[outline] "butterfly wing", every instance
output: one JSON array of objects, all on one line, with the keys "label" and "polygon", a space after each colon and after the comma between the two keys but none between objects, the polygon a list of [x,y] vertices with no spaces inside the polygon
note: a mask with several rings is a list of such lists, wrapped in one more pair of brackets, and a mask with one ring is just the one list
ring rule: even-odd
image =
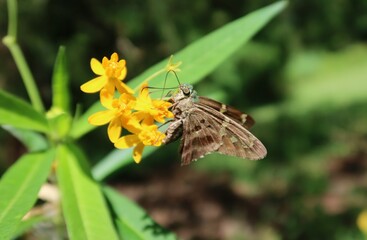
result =
[{"label": "butterfly wing", "polygon": [[205,105],[198,102],[196,104],[197,108],[208,114],[211,113],[212,120],[217,123],[216,124],[221,126],[220,133],[222,145],[220,147],[217,151],[222,154],[244,158],[252,160],[258,160],[266,157],[267,151],[265,147],[252,133],[247,130],[246,125],[238,123],[237,119],[233,119],[223,113],[218,111],[214,111],[209,105]]},{"label": "butterfly wing", "polygon": [[226,115],[199,101],[195,105],[197,106],[191,109],[188,114],[183,123],[183,136],[180,150],[182,158],[182,165],[186,165],[205,155],[213,152],[217,152],[223,154],[252,160],[263,159],[266,155],[266,149],[262,143],[240,123],[236,120],[232,119]]},{"label": "butterfly wing", "polygon": [[218,133],[220,129],[220,125],[205,112],[196,108],[190,110],[187,116],[183,122],[183,132],[180,149],[181,157],[182,157],[181,161],[182,165],[187,165],[199,158],[205,155],[218,150],[221,144],[221,137]]},{"label": "butterfly wing", "polygon": [[209,98],[200,96],[198,98],[199,100],[197,104],[200,105],[206,106],[222,113],[226,116],[237,122],[241,125],[248,129],[252,127],[255,123],[254,119],[249,115],[243,113],[237,109],[231,106],[229,106]]}]

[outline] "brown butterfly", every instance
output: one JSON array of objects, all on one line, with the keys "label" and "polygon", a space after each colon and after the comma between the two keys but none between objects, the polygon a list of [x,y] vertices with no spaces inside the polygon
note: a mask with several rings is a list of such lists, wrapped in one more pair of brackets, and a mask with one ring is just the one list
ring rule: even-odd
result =
[{"label": "brown butterfly", "polygon": [[162,141],[167,144],[176,140],[182,136],[180,149],[182,165],[187,165],[209,153],[217,152],[223,154],[251,160],[256,160],[264,158],[267,153],[265,146],[251,133],[247,130],[255,123],[251,116],[241,113],[239,110],[216,101],[205,97],[199,97],[191,85],[187,84],[181,84],[178,91],[169,99],[172,103],[171,110],[174,114],[174,118],[166,130],[166,138]]}]

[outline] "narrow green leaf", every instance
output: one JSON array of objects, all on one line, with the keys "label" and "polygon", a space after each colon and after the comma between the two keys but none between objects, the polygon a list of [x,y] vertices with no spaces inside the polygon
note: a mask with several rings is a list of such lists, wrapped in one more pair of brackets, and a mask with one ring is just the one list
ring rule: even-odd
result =
[{"label": "narrow green leaf", "polygon": [[44,132],[48,132],[48,124],[46,118],[42,114],[38,112],[30,105],[26,102],[21,99],[2,90],[0,90],[0,124],[2,125],[4,124],[13,126],[19,128],[34,130]]},{"label": "narrow green leaf", "polygon": [[[110,152],[106,157],[102,159],[93,167],[92,172],[93,176],[98,180],[102,180],[108,176],[112,173],[125,166],[129,164],[135,163],[132,157],[133,148],[128,148],[130,149],[126,149],[120,150],[121,149],[116,149]],[[157,149],[156,147],[149,147],[149,146],[144,148],[143,157],[144,158]]]},{"label": "narrow green leaf", "polygon": [[148,239],[161,240],[167,240],[176,239],[176,236],[156,223],[153,219],[151,219],[143,209],[127,198],[121,195],[112,189],[104,186],[103,190],[115,214],[115,222],[118,228],[121,239],[138,240],[144,240]]},{"label": "narrow green leaf", "polygon": [[69,77],[66,62],[65,52],[65,48],[64,46],[60,46],[57,57],[55,62],[53,74],[52,79],[53,101],[52,109],[53,108],[55,108],[60,109],[69,114],[70,102]]},{"label": "narrow green leaf", "polygon": [[30,152],[32,152],[44,150],[48,147],[48,143],[44,136],[36,132],[30,130],[22,129],[18,129],[8,125],[4,125],[3,128],[10,133],[26,146],[27,150]]},{"label": "narrow green leaf", "polygon": [[20,237],[36,225],[41,223],[42,222],[46,222],[51,220],[49,219],[47,219],[47,217],[43,215],[39,215],[22,221],[18,224],[17,228],[14,232],[13,237],[14,239],[18,239]]},{"label": "narrow green leaf", "polygon": [[91,131],[96,127],[88,123],[88,117],[94,113],[104,110],[103,106],[99,103],[101,102],[96,102],[79,118],[74,122],[70,131],[70,136],[74,138],[75,139],[77,139],[81,137],[87,133]]},{"label": "narrow green leaf", "polygon": [[62,206],[70,239],[75,239],[79,240],[86,239],[90,240],[109,239],[118,239],[117,235],[113,227],[112,221],[109,215],[108,209],[103,197],[99,184],[92,179],[88,165],[84,155],[76,146],[71,145],[63,145],[58,148],[57,155],[58,162],[57,175],[61,192]]},{"label": "narrow green leaf", "polygon": [[[264,7],[234,21],[229,23],[224,26],[201,38],[180,51],[174,54],[174,62],[182,61],[180,68],[182,70],[179,74],[180,79],[186,83],[195,83],[202,79],[216,68],[238,49],[246,43],[274,17],[286,7],[287,3],[286,1],[280,1]],[[137,86],[141,83],[148,77],[164,67],[168,63],[168,58],[153,66],[140,75],[129,81],[129,85],[133,87]],[[151,85],[159,85],[165,79],[163,78],[156,78],[151,81]]]},{"label": "narrow green leaf", "polygon": [[54,157],[54,150],[50,150],[46,152],[33,153],[27,154],[19,159],[17,161],[2,177],[0,181],[0,239],[10,239],[15,231],[23,216],[27,213],[37,200],[37,195],[42,185],[46,180],[50,170]]}]

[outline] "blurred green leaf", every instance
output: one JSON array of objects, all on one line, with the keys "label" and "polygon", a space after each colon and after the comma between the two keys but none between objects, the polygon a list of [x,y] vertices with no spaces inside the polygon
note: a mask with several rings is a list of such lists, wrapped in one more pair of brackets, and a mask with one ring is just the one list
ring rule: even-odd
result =
[{"label": "blurred green leaf", "polygon": [[286,68],[286,73],[289,98],[284,102],[254,109],[251,113],[257,120],[258,123],[269,122],[275,122],[278,117],[284,113],[292,115],[300,115],[307,114],[311,111],[322,109],[325,111],[331,111],[354,104],[366,102],[367,98],[366,90],[367,86],[366,75],[367,77],[367,62],[366,57],[367,51],[367,47],[360,45],[354,45],[342,51],[336,52],[316,52],[312,51],[299,53],[291,58]]},{"label": "blurred green leaf", "polygon": [[348,105],[352,103],[367,101],[367,93],[366,95],[367,83],[366,79],[367,73],[367,47],[363,45],[354,45],[342,51],[336,52],[320,52],[317,54],[309,52],[305,52],[298,55],[291,59],[288,66],[289,75],[290,95],[289,101],[294,103],[295,110],[300,110],[305,111],[320,106],[320,104],[326,104],[330,107],[340,107]]},{"label": "blurred green leaf", "polygon": [[3,128],[10,133],[26,146],[27,150],[30,152],[32,152],[44,150],[48,147],[48,143],[44,136],[36,132],[30,130],[22,129],[18,129],[8,125],[4,125]]},{"label": "blurred green leaf", "polygon": [[[98,180],[102,180],[112,173],[116,171],[116,170],[134,162],[132,155],[133,148],[129,148],[131,149],[122,149],[124,150],[117,149],[110,152],[106,157],[102,159],[93,167],[92,172],[94,177]],[[145,147],[144,150],[143,154],[143,158],[147,156],[151,153],[156,150],[156,147]]]},{"label": "blurred green leaf", "polygon": [[10,239],[15,231],[23,216],[27,213],[37,200],[37,195],[42,185],[46,180],[50,170],[54,157],[54,150],[50,150],[46,152],[31,153],[25,155],[19,159],[17,161],[2,177],[0,183],[0,239]]},{"label": "blurred green leaf", "polygon": [[14,127],[26,129],[35,130],[43,132],[47,132],[49,130],[48,123],[46,119],[42,114],[38,112],[30,105],[26,102],[16,96],[10,94],[0,89],[0,124],[10,125]]},{"label": "blurred green leaf", "polygon": [[121,195],[117,192],[110,188],[105,187],[103,190],[115,214],[115,222],[118,228],[121,239],[138,240],[144,240],[148,239],[161,240],[176,239],[175,235],[167,230],[163,228],[151,219],[143,209],[127,198]]},{"label": "blurred green leaf", "polygon": [[91,176],[87,162],[84,155],[75,145],[70,144],[58,146],[57,155],[58,163],[57,174],[61,192],[62,206],[70,239],[112,239],[118,239],[117,235],[113,227],[113,224],[111,219],[99,185]]},{"label": "blurred green leaf", "polygon": [[70,97],[69,80],[68,69],[67,71],[65,52],[65,48],[64,46],[60,46],[56,60],[54,65],[54,69],[52,78],[52,82],[53,98],[52,108],[55,108],[60,109],[67,113],[69,113],[70,109]]}]

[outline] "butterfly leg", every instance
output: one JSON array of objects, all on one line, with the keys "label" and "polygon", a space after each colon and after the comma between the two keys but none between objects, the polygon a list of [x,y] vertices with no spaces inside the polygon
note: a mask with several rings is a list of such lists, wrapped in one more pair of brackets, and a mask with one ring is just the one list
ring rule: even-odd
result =
[{"label": "butterfly leg", "polygon": [[182,136],[183,128],[183,120],[179,119],[172,122],[167,129],[165,133],[166,136],[164,140],[163,141],[164,144],[167,144],[172,142],[176,140]]}]

